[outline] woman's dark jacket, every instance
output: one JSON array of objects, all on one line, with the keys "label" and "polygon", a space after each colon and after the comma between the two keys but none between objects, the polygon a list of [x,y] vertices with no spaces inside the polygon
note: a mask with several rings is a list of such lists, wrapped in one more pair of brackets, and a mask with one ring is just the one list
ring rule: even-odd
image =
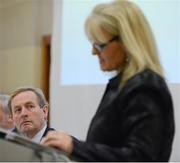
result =
[{"label": "woman's dark jacket", "polygon": [[149,70],[145,70],[131,78],[122,89],[120,86],[121,74],[110,80],[107,86],[103,97],[96,113],[92,120],[88,133],[86,143],[73,138],[73,148],[72,157],[76,158],[81,161],[168,161],[170,157],[174,135],[174,121],[173,106],[171,96],[164,79],[155,73]]}]

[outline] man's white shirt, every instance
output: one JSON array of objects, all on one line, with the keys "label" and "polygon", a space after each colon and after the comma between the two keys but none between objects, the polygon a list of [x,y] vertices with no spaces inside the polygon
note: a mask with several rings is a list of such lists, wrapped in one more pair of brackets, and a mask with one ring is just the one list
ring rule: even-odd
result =
[{"label": "man's white shirt", "polygon": [[35,136],[31,139],[33,142],[40,143],[40,142],[45,131],[47,127],[47,124],[45,124],[45,125]]}]

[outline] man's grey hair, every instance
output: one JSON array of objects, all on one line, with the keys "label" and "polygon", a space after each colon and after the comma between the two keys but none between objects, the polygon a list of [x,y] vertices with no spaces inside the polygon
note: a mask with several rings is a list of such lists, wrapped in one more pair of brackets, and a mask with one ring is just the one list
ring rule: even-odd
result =
[{"label": "man's grey hair", "polygon": [[9,102],[8,105],[10,109],[11,113],[12,113],[11,103],[13,98],[20,93],[23,92],[31,91],[35,93],[38,99],[38,101],[40,108],[42,108],[46,105],[48,105],[48,102],[47,102],[45,97],[41,89],[33,87],[21,87],[17,89],[13,92],[12,93],[10,96]]},{"label": "man's grey hair", "polygon": [[2,105],[3,112],[6,114],[10,113],[10,108],[9,110],[8,104],[10,97],[9,95],[5,95],[1,94],[0,96],[0,100]]}]

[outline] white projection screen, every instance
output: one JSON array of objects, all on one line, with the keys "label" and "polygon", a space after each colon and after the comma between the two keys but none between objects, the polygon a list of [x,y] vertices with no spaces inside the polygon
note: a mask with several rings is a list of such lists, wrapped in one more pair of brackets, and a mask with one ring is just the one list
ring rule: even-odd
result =
[{"label": "white projection screen", "polygon": [[[89,123],[97,108],[106,84],[111,76],[111,74],[101,72],[100,69],[97,58],[91,54],[91,45],[86,38],[84,30],[84,23],[87,16],[95,5],[101,2],[106,2],[110,0],[54,0],[54,15],[52,41],[52,55],[50,89],[51,125],[58,130],[64,130],[80,139],[85,140]],[[180,0],[134,0],[134,2],[138,4],[148,19],[153,31],[157,42],[160,58],[164,68],[167,81],[171,90],[173,98],[175,110],[176,134],[171,161],[180,161],[180,157],[178,153],[180,150],[180,122],[178,119],[178,115],[180,118],[180,110],[179,112],[180,104],[179,100],[180,94],[180,49],[179,51],[180,43]]]},{"label": "white projection screen", "polygon": [[[86,18],[92,7],[101,1],[95,0],[65,0],[63,3],[62,33],[61,36],[62,41],[61,58],[60,70],[61,70],[59,75],[61,76],[60,85],[76,85],[97,84],[101,84],[107,82],[107,77],[99,70],[99,66],[96,58],[91,56],[91,46],[86,37],[84,31],[84,22]],[[176,83],[180,82],[180,74],[177,75],[177,72],[180,68],[180,56],[178,56],[178,30],[180,29],[178,13],[178,1],[162,0],[146,0],[142,1],[135,1],[140,6],[147,17],[151,25],[158,44],[161,61],[163,63],[168,81],[172,83]]]}]

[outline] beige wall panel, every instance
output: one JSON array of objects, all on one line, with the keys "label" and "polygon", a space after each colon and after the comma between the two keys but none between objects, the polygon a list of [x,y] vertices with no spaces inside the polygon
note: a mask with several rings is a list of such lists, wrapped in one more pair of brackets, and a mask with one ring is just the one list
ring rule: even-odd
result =
[{"label": "beige wall panel", "polygon": [[2,83],[1,92],[6,93],[10,93],[10,92],[18,87],[30,85],[39,87],[41,84],[41,74],[40,76],[41,68],[41,51],[39,47],[26,47],[24,48],[16,48],[9,50],[5,50],[0,52],[0,53],[4,55],[1,55],[3,63],[3,81]]},{"label": "beige wall panel", "polygon": [[42,83],[43,78],[42,75],[42,54],[40,49],[42,44],[41,42],[44,35],[48,35],[52,33],[52,28],[53,0],[0,0],[0,76],[0,93],[8,93],[17,87],[25,85],[33,85],[41,88],[43,84]]},{"label": "beige wall panel", "polygon": [[25,0],[20,2],[23,2],[21,3],[16,3],[12,5],[6,5],[2,8],[0,8],[1,12],[0,20],[2,28],[2,38],[4,39],[0,39],[0,49],[5,49],[23,46],[25,47],[28,46],[36,46],[41,44],[41,37],[46,34],[51,34],[52,26],[52,0]]}]

